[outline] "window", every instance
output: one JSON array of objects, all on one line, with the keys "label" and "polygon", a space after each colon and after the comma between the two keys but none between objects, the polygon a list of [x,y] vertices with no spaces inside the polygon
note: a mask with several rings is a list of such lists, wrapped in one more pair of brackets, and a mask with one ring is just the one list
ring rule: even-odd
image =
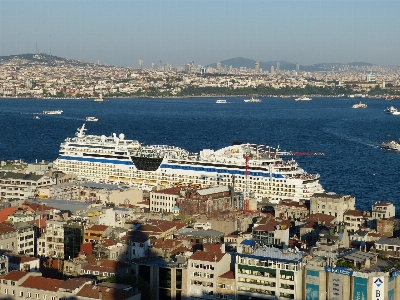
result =
[{"label": "window", "polygon": [[23,297],[23,291],[20,291],[19,296],[22,297]]},{"label": "window", "polygon": [[4,294],[7,294],[8,291],[6,290],[8,289],[4,289]]}]

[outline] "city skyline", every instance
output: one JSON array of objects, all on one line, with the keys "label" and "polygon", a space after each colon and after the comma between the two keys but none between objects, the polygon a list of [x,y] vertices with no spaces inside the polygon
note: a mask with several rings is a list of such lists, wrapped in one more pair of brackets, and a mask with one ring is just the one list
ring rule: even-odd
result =
[{"label": "city skyline", "polygon": [[381,65],[400,65],[396,54],[400,49],[400,41],[394,38],[399,30],[395,23],[397,10],[400,6],[396,1],[294,1],[179,1],[34,1],[1,1],[0,9],[0,56],[39,52],[84,61],[126,67],[138,67],[141,59],[143,67],[149,67],[153,64],[167,63],[177,66],[194,61],[195,65],[207,65],[235,57],[247,57],[261,62],[274,61],[286,61],[303,65],[322,63],[346,63],[358,61]]}]

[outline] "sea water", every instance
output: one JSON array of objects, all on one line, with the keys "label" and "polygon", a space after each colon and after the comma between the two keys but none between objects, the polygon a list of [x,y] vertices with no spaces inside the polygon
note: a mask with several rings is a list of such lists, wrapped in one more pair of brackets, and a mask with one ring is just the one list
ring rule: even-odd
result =
[{"label": "sea water", "polygon": [[[394,116],[383,113],[385,108],[391,105],[400,107],[400,102],[380,99],[361,99],[369,105],[367,109],[358,109],[350,108],[360,99],[342,98],[322,98],[314,97],[312,101],[296,101],[292,98],[261,97],[262,103],[244,103],[244,97],[217,97],[228,100],[226,104],[215,104],[217,98],[207,97],[199,98],[112,98],[103,102],[95,102],[91,99],[67,100],[9,99],[0,98],[0,160],[21,159],[28,162],[45,160],[52,161],[57,158],[60,144],[66,137],[73,137],[78,127],[86,123],[87,134],[108,135],[124,133],[127,139],[135,139],[144,144],[161,144],[178,146],[197,153],[203,149],[217,149],[230,145],[235,141],[263,144],[289,151],[325,153],[325,156],[288,156],[284,159],[296,159],[302,168],[311,173],[319,173],[321,183],[327,192],[333,192],[355,196],[357,209],[371,209],[371,205],[378,201],[392,201],[400,210],[399,189],[400,153],[379,149],[380,143],[388,138],[389,133],[394,140],[400,138],[400,116]],[[61,115],[43,115],[42,110],[64,110]],[[87,115],[99,118],[98,122],[84,122]],[[33,119],[36,114],[41,119]]]}]

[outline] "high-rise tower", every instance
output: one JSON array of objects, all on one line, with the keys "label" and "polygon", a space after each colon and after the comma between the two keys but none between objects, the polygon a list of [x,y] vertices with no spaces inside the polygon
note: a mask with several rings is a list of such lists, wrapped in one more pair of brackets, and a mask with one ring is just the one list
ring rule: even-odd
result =
[{"label": "high-rise tower", "polygon": [[259,61],[255,61],[255,71],[256,73],[260,73],[260,65]]}]

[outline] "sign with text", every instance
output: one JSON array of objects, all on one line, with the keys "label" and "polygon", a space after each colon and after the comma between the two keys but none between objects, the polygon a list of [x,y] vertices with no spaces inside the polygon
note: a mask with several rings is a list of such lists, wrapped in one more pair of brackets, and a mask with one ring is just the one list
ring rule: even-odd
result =
[{"label": "sign with text", "polygon": [[353,270],[342,267],[338,267],[334,268],[330,267],[325,267],[325,271],[327,272],[334,273],[342,275],[352,276],[353,272]]},{"label": "sign with text", "polygon": [[378,277],[372,277],[373,281],[372,294],[372,299],[375,300],[386,300],[384,293],[384,277],[382,276]]},{"label": "sign with text", "polygon": [[328,289],[329,295],[329,299],[332,300],[342,300],[343,298],[343,283],[344,279],[348,279],[348,277],[341,274],[335,273],[330,273],[329,276],[329,291]]},{"label": "sign with text", "polygon": [[394,280],[395,280],[392,276],[390,279],[389,277],[388,284],[388,300],[395,300],[394,290],[395,288],[395,284]]},{"label": "sign with text", "polygon": [[367,300],[368,290],[368,280],[367,278],[359,277],[354,277],[353,284],[353,300]]},{"label": "sign with text", "polygon": [[306,300],[318,300],[319,298],[319,287],[318,285],[306,283]]}]

